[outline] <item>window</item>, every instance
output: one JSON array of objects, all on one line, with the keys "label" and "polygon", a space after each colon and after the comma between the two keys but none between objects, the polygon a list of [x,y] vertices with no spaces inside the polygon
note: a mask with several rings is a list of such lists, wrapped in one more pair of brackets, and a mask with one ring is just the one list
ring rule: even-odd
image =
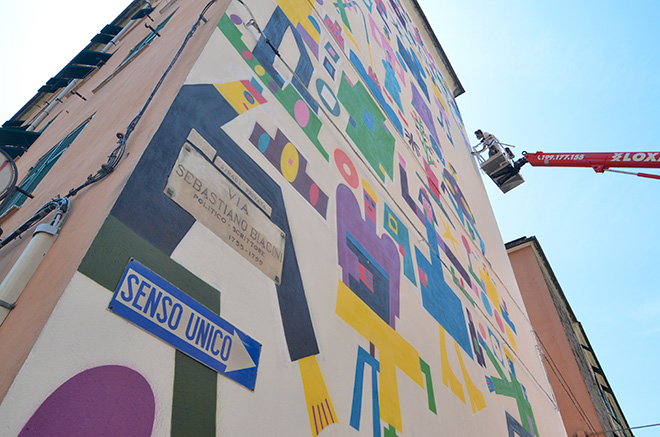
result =
[{"label": "window", "polygon": [[125,64],[134,56],[138,53],[145,47],[151,44],[156,37],[159,36],[159,32],[163,29],[174,13],[173,13],[165,19],[154,29],[150,33],[150,34],[134,47],[127,56],[118,67],[119,69]]},{"label": "window", "polygon": [[[84,128],[88,124],[92,117],[90,117],[63,139],[42,157],[29,171],[18,186],[22,190],[31,194],[37,186],[61,156],[67,149]],[[15,206],[20,208],[27,198],[25,194],[17,191],[8,199],[0,211],[0,216]]]}]

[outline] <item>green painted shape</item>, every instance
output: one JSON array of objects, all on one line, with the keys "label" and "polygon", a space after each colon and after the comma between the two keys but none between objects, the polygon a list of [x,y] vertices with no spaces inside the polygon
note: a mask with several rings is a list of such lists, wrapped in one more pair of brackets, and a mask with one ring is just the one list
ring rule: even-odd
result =
[{"label": "green painted shape", "polygon": [[340,14],[342,21],[348,30],[352,32],[352,31],[346,10],[346,3],[343,2],[343,0],[338,0],[338,1],[334,3],[334,5],[336,9]]},{"label": "green painted shape", "polygon": [[217,394],[217,373],[213,370],[177,350],[175,360],[171,432],[171,437],[216,436]]},{"label": "green painted shape", "polygon": [[436,414],[437,414],[437,410],[434,393],[430,367],[420,356],[420,365],[422,373],[426,376],[426,385],[427,389],[428,401],[429,410]]},{"label": "green painted shape", "polygon": [[[79,271],[109,290],[115,290],[131,257],[135,259],[217,314],[220,312],[220,293],[150,244],[110,214],[106,219],[79,267]],[[171,436],[195,436],[216,435],[217,376],[216,372],[176,349],[173,394]]]},{"label": "green painted shape", "polygon": [[220,303],[220,292],[215,289],[164,254],[126,226],[113,216],[109,214],[81,263],[78,270],[107,289],[114,291],[119,283],[129,261],[132,257],[208,308],[215,312],[219,311]]},{"label": "green painted shape", "polygon": [[469,301],[472,305],[474,307],[476,307],[476,303],[461,284],[459,279],[456,274],[455,270],[453,266],[450,266],[450,271],[452,275],[453,281],[457,287],[461,290],[464,295]]},{"label": "green painted shape", "polygon": [[485,289],[485,287],[481,279],[476,275],[471,266],[470,264],[468,267],[468,270],[470,274],[475,281],[480,287],[483,292]]},{"label": "green painted shape", "polygon": [[396,430],[393,425],[389,425],[389,427],[388,428],[384,428],[384,437],[398,437]]},{"label": "green painted shape", "polygon": [[[284,89],[280,88],[270,75],[264,71],[261,75],[255,70],[261,66],[259,61],[254,57],[247,59],[243,55],[244,51],[251,52],[241,39],[243,35],[237,27],[225,13],[221,19],[218,27],[252,70],[253,70],[267,89],[271,90],[276,98],[295,121],[295,103],[300,100],[305,101],[302,97],[291,83],[287,84]],[[329,155],[318,139],[318,136],[323,123],[314,112],[310,110],[309,115],[309,120],[306,126],[299,126],[324,158],[327,161],[329,161]],[[277,87],[274,92],[270,87],[271,81]]]},{"label": "green painted shape", "polygon": [[[353,119],[347,123],[346,132],[360,150],[369,163],[383,181],[387,175],[391,181],[393,177],[395,138],[384,126],[385,117],[367,89],[361,81],[352,86],[343,72],[337,97]],[[367,110],[373,119],[373,129],[371,130],[363,120]]]},{"label": "green painted shape", "polygon": [[523,387],[511,371],[508,372],[508,379],[489,347],[484,343],[482,346],[498,374],[499,378],[492,376],[490,378],[494,392],[499,395],[513,398],[516,402],[523,427],[532,435],[532,430],[530,426],[530,421],[533,428],[533,435],[539,436],[533,412],[532,406],[526,397]]}]

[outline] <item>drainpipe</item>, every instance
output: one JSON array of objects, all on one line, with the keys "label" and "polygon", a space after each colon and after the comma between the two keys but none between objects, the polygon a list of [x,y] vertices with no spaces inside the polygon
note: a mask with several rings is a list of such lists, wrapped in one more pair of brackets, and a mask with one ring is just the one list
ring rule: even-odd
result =
[{"label": "drainpipe", "polygon": [[44,216],[54,209],[58,209],[50,224],[41,224],[36,228],[32,238],[21,255],[0,285],[0,326],[9,313],[16,305],[17,300],[53,244],[59,232],[68,213],[71,201],[67,198],[60,198],[50,202],[44,207],[46,210]]}]

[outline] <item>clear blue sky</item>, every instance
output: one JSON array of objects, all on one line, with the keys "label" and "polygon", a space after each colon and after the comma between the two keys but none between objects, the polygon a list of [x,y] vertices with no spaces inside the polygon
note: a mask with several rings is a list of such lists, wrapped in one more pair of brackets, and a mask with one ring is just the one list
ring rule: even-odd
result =
[{"label": "clear blue sky", "polygon": [[[660,1],[556,1],[552,2],[463,0],[419,0],[467,92],[457,99],[469,135],[478,128],[494,133],[502,142],[516,145],[515,154],[525,151],[631,151],[660,150],[656,131],[660,113]],[[660,423],[659,397],[660,289],[654,265],[658,262],[660,181],[615,174],[597,174],[589,169],[550,169],[525,167],[522,173],[528,183],[503,196],[489,180],[484,180],[505,242],[524,236],[537,236],[568,299],[584,327],[631,426]],[[0,1],[0,123],[12,117],[28,100],[128,4],[128,0],[93,2],[80,0],[16,2]],[[634,431],[639,437],[660,436],[660,427]]]}]

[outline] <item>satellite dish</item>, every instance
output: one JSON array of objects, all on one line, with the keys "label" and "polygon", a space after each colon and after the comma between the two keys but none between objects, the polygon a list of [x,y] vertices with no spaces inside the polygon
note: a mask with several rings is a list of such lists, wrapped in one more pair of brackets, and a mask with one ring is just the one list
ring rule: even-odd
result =
[{"label": "satellite dish", "polygon": [[0,201],[4,199],[8,194],[12,192],[17,180],[17,169],[13,160],[4,150],[0,149]]}]

